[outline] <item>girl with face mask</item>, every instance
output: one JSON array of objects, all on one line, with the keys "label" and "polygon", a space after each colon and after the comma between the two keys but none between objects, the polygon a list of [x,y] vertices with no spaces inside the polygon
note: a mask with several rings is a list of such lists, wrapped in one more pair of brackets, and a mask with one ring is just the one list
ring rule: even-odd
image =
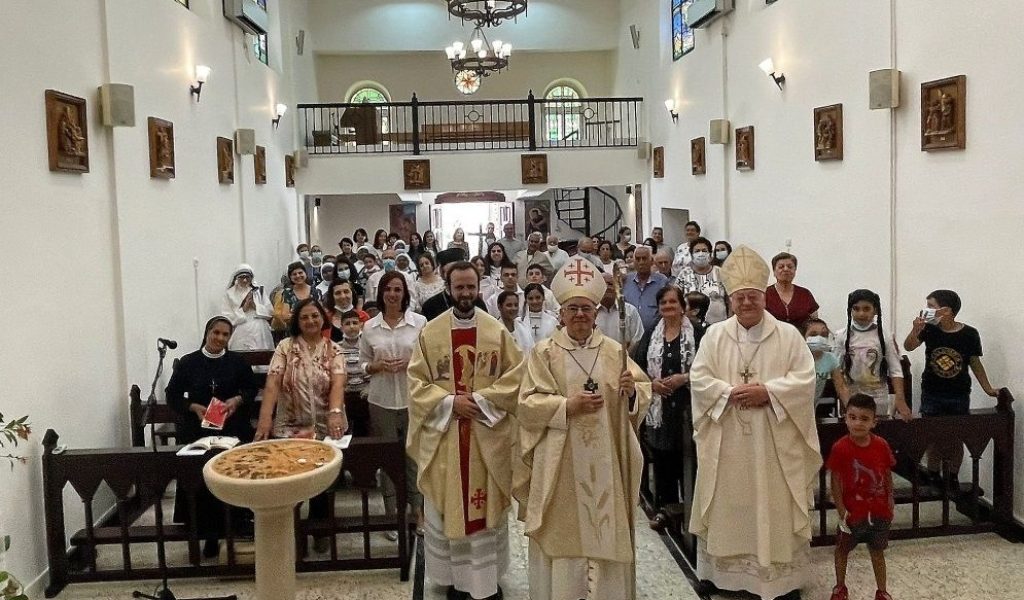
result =
[{"label": "girl with face mask", "polygon": [[816,379],[815,401],[816,411],[816,416],[820,418],[838,416],[838,407],[834,398],[822,398],[826,384],[829,380],[833,381],[838,397],[840,389],[847,396],[846,385],[841,373],[839,360],[832,351],[829,328],[823,320],[816,318],[812,318],[805,322],[802,328],[807,345],[815,361]]},{"label": "girl with face mask", "polygon": [[715,242],[714,251],[714,255],[712,259],[712,264],[720,267],[732,252],[732,247],[730,243],[723,240]]},{"label": "girl with face mask", "polygon": [[700,292],[709,297],[710,305],[706,317],[706,321],[709,325],[726,319],[729,315],[729,311],[726,291],[721,277],[720,268],[712,263],[712,244],[707,238],[699,237],[690,242],[690,250],[691,262],[681,269],[676,279],[676,285],[688,293],[694,291]]},{"label": "girl with face mask", "polygon": [[[898,418],[910,420],[911,412],[905,400],[903,375],[899,352],[894,339],[884,335],[879,295],[870,290],[858,289],[849,294],[847,307],[848,327],[837,334],[836,351],[840,359],[843,378],[849,388],[845,393],[839,392],[843,408],[851,394],[862,393],[874,397],[879,415],[890,415],[894,407]],[[890,400],[890,382],[894,399]]]}]

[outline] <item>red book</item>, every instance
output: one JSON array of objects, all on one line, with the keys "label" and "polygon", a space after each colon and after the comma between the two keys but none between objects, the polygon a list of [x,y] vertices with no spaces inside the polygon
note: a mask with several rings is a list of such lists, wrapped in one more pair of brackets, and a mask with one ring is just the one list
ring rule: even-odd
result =
[{"label": "red book", "polygon": [[219,430],[223,429],[224,424],[227,416],[226,411],[226,404],[218,399],[214,398],[207,407],[204,418],[201,424],[203,428]]}]

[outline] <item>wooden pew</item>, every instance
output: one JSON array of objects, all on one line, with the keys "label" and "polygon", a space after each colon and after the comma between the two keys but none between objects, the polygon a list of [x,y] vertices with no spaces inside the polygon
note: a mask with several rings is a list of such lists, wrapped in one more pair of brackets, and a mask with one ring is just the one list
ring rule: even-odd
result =
[{"label": "wooden pew", "polygon": [[[47,549],[50,581],[45,594],[50,599],[70,583],[148,579],[160,578],[159,568],[139,565],[133,554],[140,544],[188,543],[187,563],[170,562],[167,571],[171,578],[253,576],[255,566],[237,561],[230,511],[226,511],[226,564],[202,564],[198,532],[191,526],[170,523],[161,500],[171,481],[183,492],[195,524],[195,494],[202,484],[202,468],[211,455],[176,457],[177,447],[160,446],[155,453],[152,448],[73,449],[56,452],[58,437],[52,429],[45,432],[42,462]],[[404,439],[355,438],[344,454],[342,473],[349,472],[353,483],[347,487],[360,493],[358,514],[336,515],[333,508],[327,519],[297,521],[297,570],[301,572],[375,569],[397,569],[400,579],[407,582],[409,575],[411,540],[406,510],[391,517],[369,514],[369,495],[379,493],[375,476],[379,469],[395,482],[398,506],[406,506],[406,492]],[[81,499],[85,526],[67,537],[65,514],[69,507],[64,504],[67,485]],[[109,486],[117,500],[115,517],[105,522],[95,518],[94,496],[103,481]],[[307,535],[330,535],[332,540],[329,557],[310,556],[302,551]],[[363,545],[361,555],[340,555],[334,534],[361,534]],[[378,545],[371,549],[371,534],[397,529],[400,537],[389,553]],[[104,547],[120,548],[120,564],[106,569],[97,564],[97,551]],[[137,525],[138,506],[153,507],[155,525]],[[341,473],[329,492],[333,495],[345,484]],[[72,550],[68,552],[66,540],[71,539]]]}]

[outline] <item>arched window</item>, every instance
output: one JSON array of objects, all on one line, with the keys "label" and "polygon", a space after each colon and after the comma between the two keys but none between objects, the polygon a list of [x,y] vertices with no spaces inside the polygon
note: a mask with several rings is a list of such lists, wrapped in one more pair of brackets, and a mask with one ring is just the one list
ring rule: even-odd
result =
[{"label": "arched window", "polygon": [[[386,90],[380,85],[370,81],[357,82],[349,89],[348,102],[354,104],[386,104],[390,102],[389,96]],[[376,108],[380,134],[387,134],[391,133],[390,126],[390,109],[387,107]],[[387,145],[391,142],[383,141],[383,145]]]},{"label": "arched window", "polygon": [[580,91],[575,87],[565,82],[559,82],[551,86],[545,95],[545,100],[550,101],[545,103],[545,125],[547,141],[555,143],[565,142],[580,139],[581,120],[580,115],[582,103],[578,101],[581,96]]},{"label": "arched window", "polygon": [[388,101],[385,95],[378,89],[371,87],[363,87],[352,94],[349,103],[387,103]]}]

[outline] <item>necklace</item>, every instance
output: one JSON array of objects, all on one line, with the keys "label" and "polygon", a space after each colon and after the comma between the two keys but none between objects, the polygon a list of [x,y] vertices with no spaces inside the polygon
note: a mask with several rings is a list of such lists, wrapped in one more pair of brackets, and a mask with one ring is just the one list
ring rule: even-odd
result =
[{"label": "necklace", "polygon": [[592,375],[593,372],[596,367],[596,364],[600,355],[600,351],[596,352],[593,363],[589,371],[583,367],[583,366],[576,358],[573,353],[573,350],[567,350],[570,357],[580,369],[582,371],[587,375],[587,380],[584,385],[583,388],[586,392],[591,393],[598,391],[598,384],[593,380]]},{"label": "necklace", "polygon": [[737,334],[736,338],[737,350],[740,356],[741,362],[743,369],[739,374],[743,379],[743,383],[746,384],[750,383],[750,379],[756,375],[756,372],[750,370],[750,366],[756,357],[761,347],[761,342],[758,342],[752,355],[748,361],[743,353],[742,347],[739,341],[740,329],[739,323],[737,320]]}]

